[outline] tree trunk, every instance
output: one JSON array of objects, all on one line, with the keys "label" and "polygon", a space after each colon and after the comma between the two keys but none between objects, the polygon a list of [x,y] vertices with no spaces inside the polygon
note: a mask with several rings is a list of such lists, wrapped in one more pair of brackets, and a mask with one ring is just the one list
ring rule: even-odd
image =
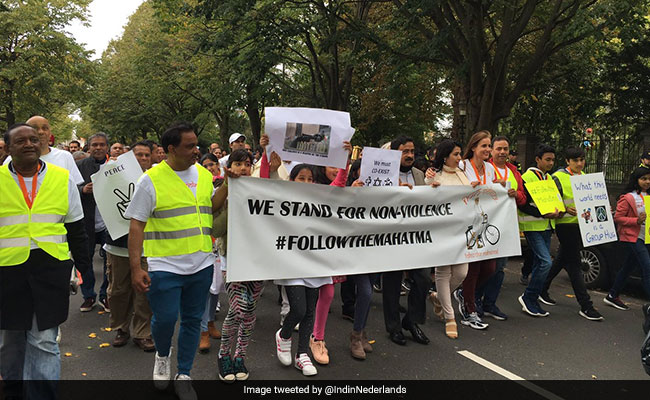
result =
[{"label": "tree trunk", "polygon": [[261,118],[259,108],[259,103],[258,99],[254,95],[255,90],[254,84],[250,84],[246,86],[247,101],[245,110],[248,117],[251,129],[251,133],[253,137],[252,149],[258,147],[261,135]]}]

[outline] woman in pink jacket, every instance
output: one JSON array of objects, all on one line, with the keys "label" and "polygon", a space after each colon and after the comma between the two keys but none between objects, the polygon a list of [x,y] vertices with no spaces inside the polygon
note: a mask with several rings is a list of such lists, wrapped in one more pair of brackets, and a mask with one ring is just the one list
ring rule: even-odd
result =
[{"label": "woman in pink jacket", "polygon": [[640,267],[642,274],[642,284],[647,298],[650,299],[650,255],[645,242],[645,225],[646,217],[644,201],[650,187],[650,169],[643,167],[638,167],[633,172],[624,194],[619,198],[614,219],[617,225],[618,236],[625,249],[624,254],[623,266],[617,275],[613,286],[608,294],[604,299],[605,303],[618,309],[625,310],[630,308],[619,299],[619,295],[635,265],[629,261],[630,255],[634,255]]}]

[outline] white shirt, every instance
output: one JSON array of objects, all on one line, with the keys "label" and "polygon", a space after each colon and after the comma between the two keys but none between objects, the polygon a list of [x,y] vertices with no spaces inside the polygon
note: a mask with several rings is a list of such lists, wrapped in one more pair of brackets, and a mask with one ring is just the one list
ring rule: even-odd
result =
[{"label": "white shirt", "polygon": [[[77,186],[70,177],[68,184],[68,212],[64,220],[64,223],[71,223],[83,219],[84,215],[79,192]],[[46,174],[48,170],[46,165],[42,170],[39,171],[37,179],[37,195]],[[32,185],[33,177],[23,177],[28,194],[32,198]],[[18,178],[13,168],[13,164],[8,168],[17,185],[20,185]],[[36,249],[40,247],[33,241],[30,241],[30,249]]]},{"label": "white shirt", "polygon": [[331,277],[319,277],[315,278],[304,278],[290,279],[274,280],[274,284],[284,286],[304,286],[310,288],[319,288],[324,285],[328,284],[332,284],[333,282]]},{"label": "white shirt", "polygon": [[227,155],[219,159],[219,163],[223,172],[223,168],[227,167],[228,162],[230,154]]},{"label": "white shirt", "polygon": [[[471,163],[470,160],[462,160],[459,164],[459,169],[463,170],[468,179],[470,183],[472,182],[479,181],[482,185],[485,178],[485,184],[490,184],[494,182],[497,178],[497,176],[493,165],[487,162],[483,162],[484,168],[484,174],[479,177],[477,176],[476,172]],[[478,164],[476,167],[479,168]],[[487,176],[485,177],[485,173]]]},{"label": "white shirt", "polygon": [[[215,255],[211,252],[205,252],[200,251],[189,254],[176,256],[158,257],[149,257],[148,260],[149,271],[162,271],[169,272],[181,275],[189,275],[200,271],[214,264],[215,260]],[[137,182],[133,197],[125,213],[125,217],[132,218],[142,222],[146,222],[152,214],[156,205],[156,196],[155,189],[149,175],[143,174]],[[199,176],[196,164],[183,171],[174,171],[179,177],[192,191],[195,197]]]},{"label": "white shirt", "polygon": [[399,178],[402,183],[408,183],[414,186],[415,186],[415,182],[412,170],[407,171],[409,172],[399,172]]},{"label": "white shirt", "polygon": [[[41,160],[63,168],[69,171],[71,178],[76,185],[82,184],[84,180],[77,166],[71,153],[56,148],[50,147],[50,152],[40,157]],[[4,162],[4,164],[8,164],[11,160],[11,156],[8,156]]]}]

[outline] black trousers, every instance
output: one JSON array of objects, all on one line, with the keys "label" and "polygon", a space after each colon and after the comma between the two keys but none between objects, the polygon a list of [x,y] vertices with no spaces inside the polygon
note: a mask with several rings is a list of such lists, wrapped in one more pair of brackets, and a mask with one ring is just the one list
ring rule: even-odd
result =
[{"label": "black trousers", "polygon": [[342,313],[346,315],[354,316],[355,307],[356,299],[356,285],[353,279],[348,279],[340,284],[340,291],[342,302]]},{"label": "black trousers", "polygon": [[560,245],[558,254],[553,263],[548,275],[543,289],[543,293],[547,292],[553,280],[559,273],[564,268],[567,272],[571,282],[575,296],[583,311],[594,306],[587,291],[584,281],[583,274],[581,269],[580,252],[583,248],[579,227],[577,223],[575,224],[557,224],[555,229]]},{"label": "black trousers", "polygon": [[[404,319],[417,324],[422,324],[425,322],[426,304],[426,298],[431,285],[430,268],[411,270],[407,272],[411,285],[408,297],[408,305],[407,312]],[[383,282],[382,286],[383,308],[386,331],[390,333],[400,332],[402,328],[400,318],[399,307],[400,293],[403,271],[392,271],[382,273]]]}]

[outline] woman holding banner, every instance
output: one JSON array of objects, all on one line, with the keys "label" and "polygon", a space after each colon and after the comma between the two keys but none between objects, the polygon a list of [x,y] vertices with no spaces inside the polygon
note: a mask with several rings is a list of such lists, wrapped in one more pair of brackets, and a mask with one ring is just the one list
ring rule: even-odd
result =
[{"label": "woman holding banner", "polygon": [[650,169],[643,167],[637,167],[632,174],[624,195],[620,196],[618,201],[614,220],[617,225],[617,231],[619,239],[626,250],[622,268],[618,272],[614,283],[608,294],[604,299],[604,303],[621,310],[629,310],[628,306],[620,300],[619,295],[624,286],[627,279],[634,268],[634,264],[630,262],[629,258],[632,254],[639,264],[642,274],[642,283],[646,296],[650,300],[650,257],[645,241],[645,224],[646,220],[645,199],[650,188]]},{"label": "woman holding banner", "polygon": [[[482,310],[477,310],[475,298],[476,288],[481,286],[494,274],[496,267],[496,259],[492,259],[469,263],[467,276],[463,282],[462,288],[455,291],[454,296],[459,304],[459,309],[462,317],[461,324],[481,330],[488,328],[488,324],[484,323],[481,318]],[[497,181],[497,175],[493,165],[487,162],[491,155],[491,134],[484,130],[476,133],[470,138],[462,161],[459,164],[459,168],[464,172],[472,187],[483,185]],[[474,226],[472,230],[479,248],[483,246],[480,240],[481,227]]]},{"label": "woman holding banner", "polygon": [[[445,321],[445,332],[448,338],[455,339],[459,336],[450,294],[464,281],[468,271],[468,263],[435,267],[435,280],[437,292],[431,292],[430,299],[434,307],[434,313],[441,319]],[[446,139],[437,146],[433,163],[433,170],[429,169],[426,176],[425,183],[432,185],[435,181],[442,185],[471,185],[463,171],[458,168],[461,157],[461,145],[453,140]]]}]

